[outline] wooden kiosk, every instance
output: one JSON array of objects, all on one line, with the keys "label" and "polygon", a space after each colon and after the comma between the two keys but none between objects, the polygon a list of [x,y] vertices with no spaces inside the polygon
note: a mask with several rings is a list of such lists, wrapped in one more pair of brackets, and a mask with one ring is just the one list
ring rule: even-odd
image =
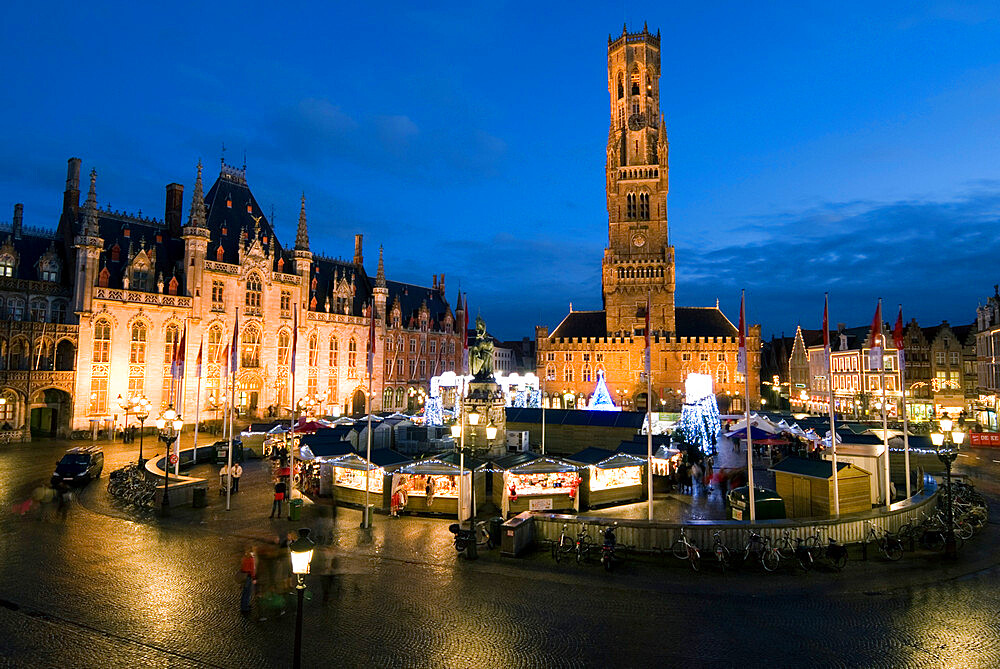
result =
[{"label": "wooden kiosk", "polygon": [[403,490],[406,501],[402,509],[409,512],[442,514],[457,517],[459,500],[458,489],[459,477],[464,474],[465,482],[463,486],[466,498],[463,503],[465,510],[462,517],[468,517],[472,506],[472,486],[469,481],[474,482],[476,511],[483,507],[486,500],[485,473],[485,462],[469,457],[464,460],[464,473],[457,463],[450,462],[452,453],[444,456],[413,461],[397,470],[393,475],[392,490]]},{"label": "wooden kiosk", "polygon": [[647,459],[625,453],[616,453],[600,448],[591,447],[567,457],[568,461],[581,465],[580,507],[585,509],[605,505],[623,504],[643,500],[646,496],[646,473]]},{"label": "wooden kiosk", "polygon": [[502,471],[493,475],[493,501],[501,507],[501,513],[505,518],[524,511],[580,511],[579,489],[580,481],[579,466],[568,461],[532,453],[522,452],[503,457],[495,461],[496,467]]},{"label": "wooden kiosk", "polygon": [[[777,492],[785,502],[786,514],[790,518],[833,516],[833,466],[831,461],[788,457],[769,469],[775,474]],[[837,473],[840,514],[868,511],[872,508],[870,497],[871,473],[849,463],[837,461]]]}]

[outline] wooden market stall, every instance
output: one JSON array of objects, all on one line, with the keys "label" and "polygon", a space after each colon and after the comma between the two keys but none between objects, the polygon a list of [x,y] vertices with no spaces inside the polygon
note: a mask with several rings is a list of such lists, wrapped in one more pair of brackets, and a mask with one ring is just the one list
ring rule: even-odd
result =
[{"label": "wooden market stall", "polygon": [[580,483],[579,466],[568,461],[527,452],[522,452],[500,458],[493,463],[501,471],[493,474],[493,501],[500,506],[503,517],[507,517],[527,510],[550,511],[580,511],[578,490]]},{"label": "wooden market stall", "polygon": [[[832,461],[788,457],[769,469],[775,476],[777,493],[784,499],[787,516],[791,518],[812,517],[825,517],[833,514],[833,465]],[[870,473],[847,462],[837,462],[837,474],[840,514],[846,514],[870,510]]]},{"label": "wooden market stall", "polygon": [[464,458],[464,469],[459,467],[457,454],[450,453],[436,457],[413,461],[400,468],[392,476],[391,490],[402,490],[404,494],[403,511],[419,513],[431,513],[457,516],[459,509],[459,486],[460,476],[464,476],[463,491],[463,519],[470,516],[474,497],[477,513],[486,503],[485,471],[486,465],[484,461],[470,457]]},{"label": "wooden market stall", "polygon": [[646,480],[647,458],[623,453],[614,453],[602,448],[591,447],[567,457],[568,461],[581,465],[580,508],[586,509],[604,505],[629,503],[645,499],[647,491]]},{"label": "wooden market stall", "polygon": [[374,449],[371,453],[371,461],[366,460],[364,456],[353,452],[325,460],[322,465],[330,468],[334,496],[338,503],[344,503],[363,507],[366,495],[366,475],[368,479],[367,486],[367,493],[369,504],[377,509],[389,507],[386,482],[387,474],[391,474],[411,461],[406,457],[387,449]]}]

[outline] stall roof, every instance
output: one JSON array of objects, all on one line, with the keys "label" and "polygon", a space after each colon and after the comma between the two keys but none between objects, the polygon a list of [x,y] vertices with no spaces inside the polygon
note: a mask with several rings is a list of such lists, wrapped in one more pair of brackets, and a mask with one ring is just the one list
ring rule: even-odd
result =
[{"label": "stall roof", "polygon": [[580,467],[568,461],[547,456],[541,456],[529,462],[507,468],[507,471],[518,474],[569,472],[578,471]]},{"label": "stall roof", "polygon": [[588,465],[592,465],[602,469],[612,469],[625,467],[642,466],[646,465],[646,458],[620,452],[611,452],[605,449],[591,447],[567,457],[567,461]]},{"label": "stall roof", "polygon": [[321,458],[334,458],[346,455],[353,452],[353,445],[349,442],[342,441],[338,442],[324,442],[309,444],[300,444],[300,457],[305,460]]},{"label": "stall roof", "polygon": [[349,426],[336,426],[338,427],[326,429],[313,433],[303,434],[300,440],[300,448],[303,444],[311,446],[315,444],[326,443],[337,443],[345,441],[350,431]]},{"label": "stall roof", "polygon": [[[460,462],[459,454],[452,450],[446,452],[440,453],[434,456],[435,459],[458,466]],[[466,469],[477,469],[487,464],[485,460],[471,456],[464,457],[464,465]]]},{"label": "stall roof", "polygon": [[[616,450],[617,453],[625,454],[642,459],[646,458],[648,454],[648,447],[646,442],[628,441],[623,441]],[[659,459],[667,460],[682,451],[678,449],[670,446],[669,440],[661,440],[661,445],[657,446],[657,441],[654,437],[653,448],[653,457]]]},{"label": "stall roof", "polygon": [[567,456],[566,459],[572,462],[589,465],[604,461],[616,453],[603,448],[595,447],[588,447],[574,454]]},{"label": "stall roof", "polygon": [[[917,450],[922,450],[933,451],[937,449],[928,435],[915,435],[911,434],[908,439],[910,449]],[[902,435],[891,437],[889,440],[891,448],[896,448],[900,449],[904,448],[904,439]]]},{"label": "stall roof", "polygon": [[397,471],[401,473],[428,475],[457,475],[461,472],[458,466],[438,458],[429,458],[427,459],[414,461],[404,466]]},{"label": "stall roof", "polygon": [[[547,425],[585,425],[595,427],[611,427],[637,430],[641,428],[645,419],[645,413],[624,411],[609,411],[561,409],[546,409],[545,417]],[[542,410],[538,408],[518,407],[506,407],[506,423],[541,423]]]},{"label": "stall roof", "polygon": [[274,421],[276,422],[262,423],[251,423],[247,428],[242,431],[242,434],[258,434],[267,433],[282,423]]},{"label": "stall roof", "polygon": [[499,469],[504,470],[529,462],[531,462],[542,456],[531,452],[522,451],[516,453],[502,456],[492,461]]},{"label": "stall roof", "polygon": [[[787,457],[768,470],[776,473],[786,473],[809,478],[824,479],[831,479],[833,471],[832,461],[807,459],[796,457]],[[837,462],[837,472],[850,466],[845,462]]]},{"label": "stall roof", "polygon": [[384,468],[404,464],[412,461],[411,459],[389,448],[379,448],[371,450],[371,456],[370,461],[376,465]]}]

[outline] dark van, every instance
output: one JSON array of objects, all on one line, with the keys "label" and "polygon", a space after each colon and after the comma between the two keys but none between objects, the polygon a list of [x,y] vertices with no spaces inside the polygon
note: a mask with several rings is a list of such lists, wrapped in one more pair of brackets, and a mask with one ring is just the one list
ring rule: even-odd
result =
[{"label": "dark van", "polygon": [[76,447],[68,450],[58,463],[51,479],[51,485],[67,484],[73,486],[84,485],[90,481],[100,477],[103,469],[104,459],[103,451],[98,447]]}]

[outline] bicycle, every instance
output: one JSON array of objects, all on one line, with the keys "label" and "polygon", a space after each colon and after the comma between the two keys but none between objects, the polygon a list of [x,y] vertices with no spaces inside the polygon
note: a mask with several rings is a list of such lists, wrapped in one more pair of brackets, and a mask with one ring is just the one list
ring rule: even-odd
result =
[{"label": "bicycle", "polygon": [[873,522],[869,520],[865,522],[869,529],[864,542],[867,543],[874,541],[879,550],[885,558],[891,561],[897,561],[903,556],[903,548],[902,543],[899,538],[886,531],[878,531]]},{"label": "bicycle", "polygon": [[700,553],[696,545],[688,540],[685,529],[681,527],[680,534],[680,538],[676,540],[672,546],[671,551],[676,558],[689,560],[691,566],[694,571],[698,571],[700,566]]},{"label": "bicycle", "polygon": [[583,523],[576,539],[575,546],[575,555],[577,564],[582,564],[588,557],[593,548],[593,544],[587,532],[587,525]]},{"label": "bicycle", "polygon": [[729,549],[724,544],[721,539],[719,531],[715,531],[714,536],[713,553],[716,557],[716,561],[719,566],[722,573],[724,574],[730,565],[731,557]]},{"label": "bicycle", "polygon": [[552,555],[555,561],[558,562],[565,557],[568,559],[569,554],[575,550],[575,545],[574,541],[567,532],[567,524],[564,524],[558,540],[552,544]]}]

